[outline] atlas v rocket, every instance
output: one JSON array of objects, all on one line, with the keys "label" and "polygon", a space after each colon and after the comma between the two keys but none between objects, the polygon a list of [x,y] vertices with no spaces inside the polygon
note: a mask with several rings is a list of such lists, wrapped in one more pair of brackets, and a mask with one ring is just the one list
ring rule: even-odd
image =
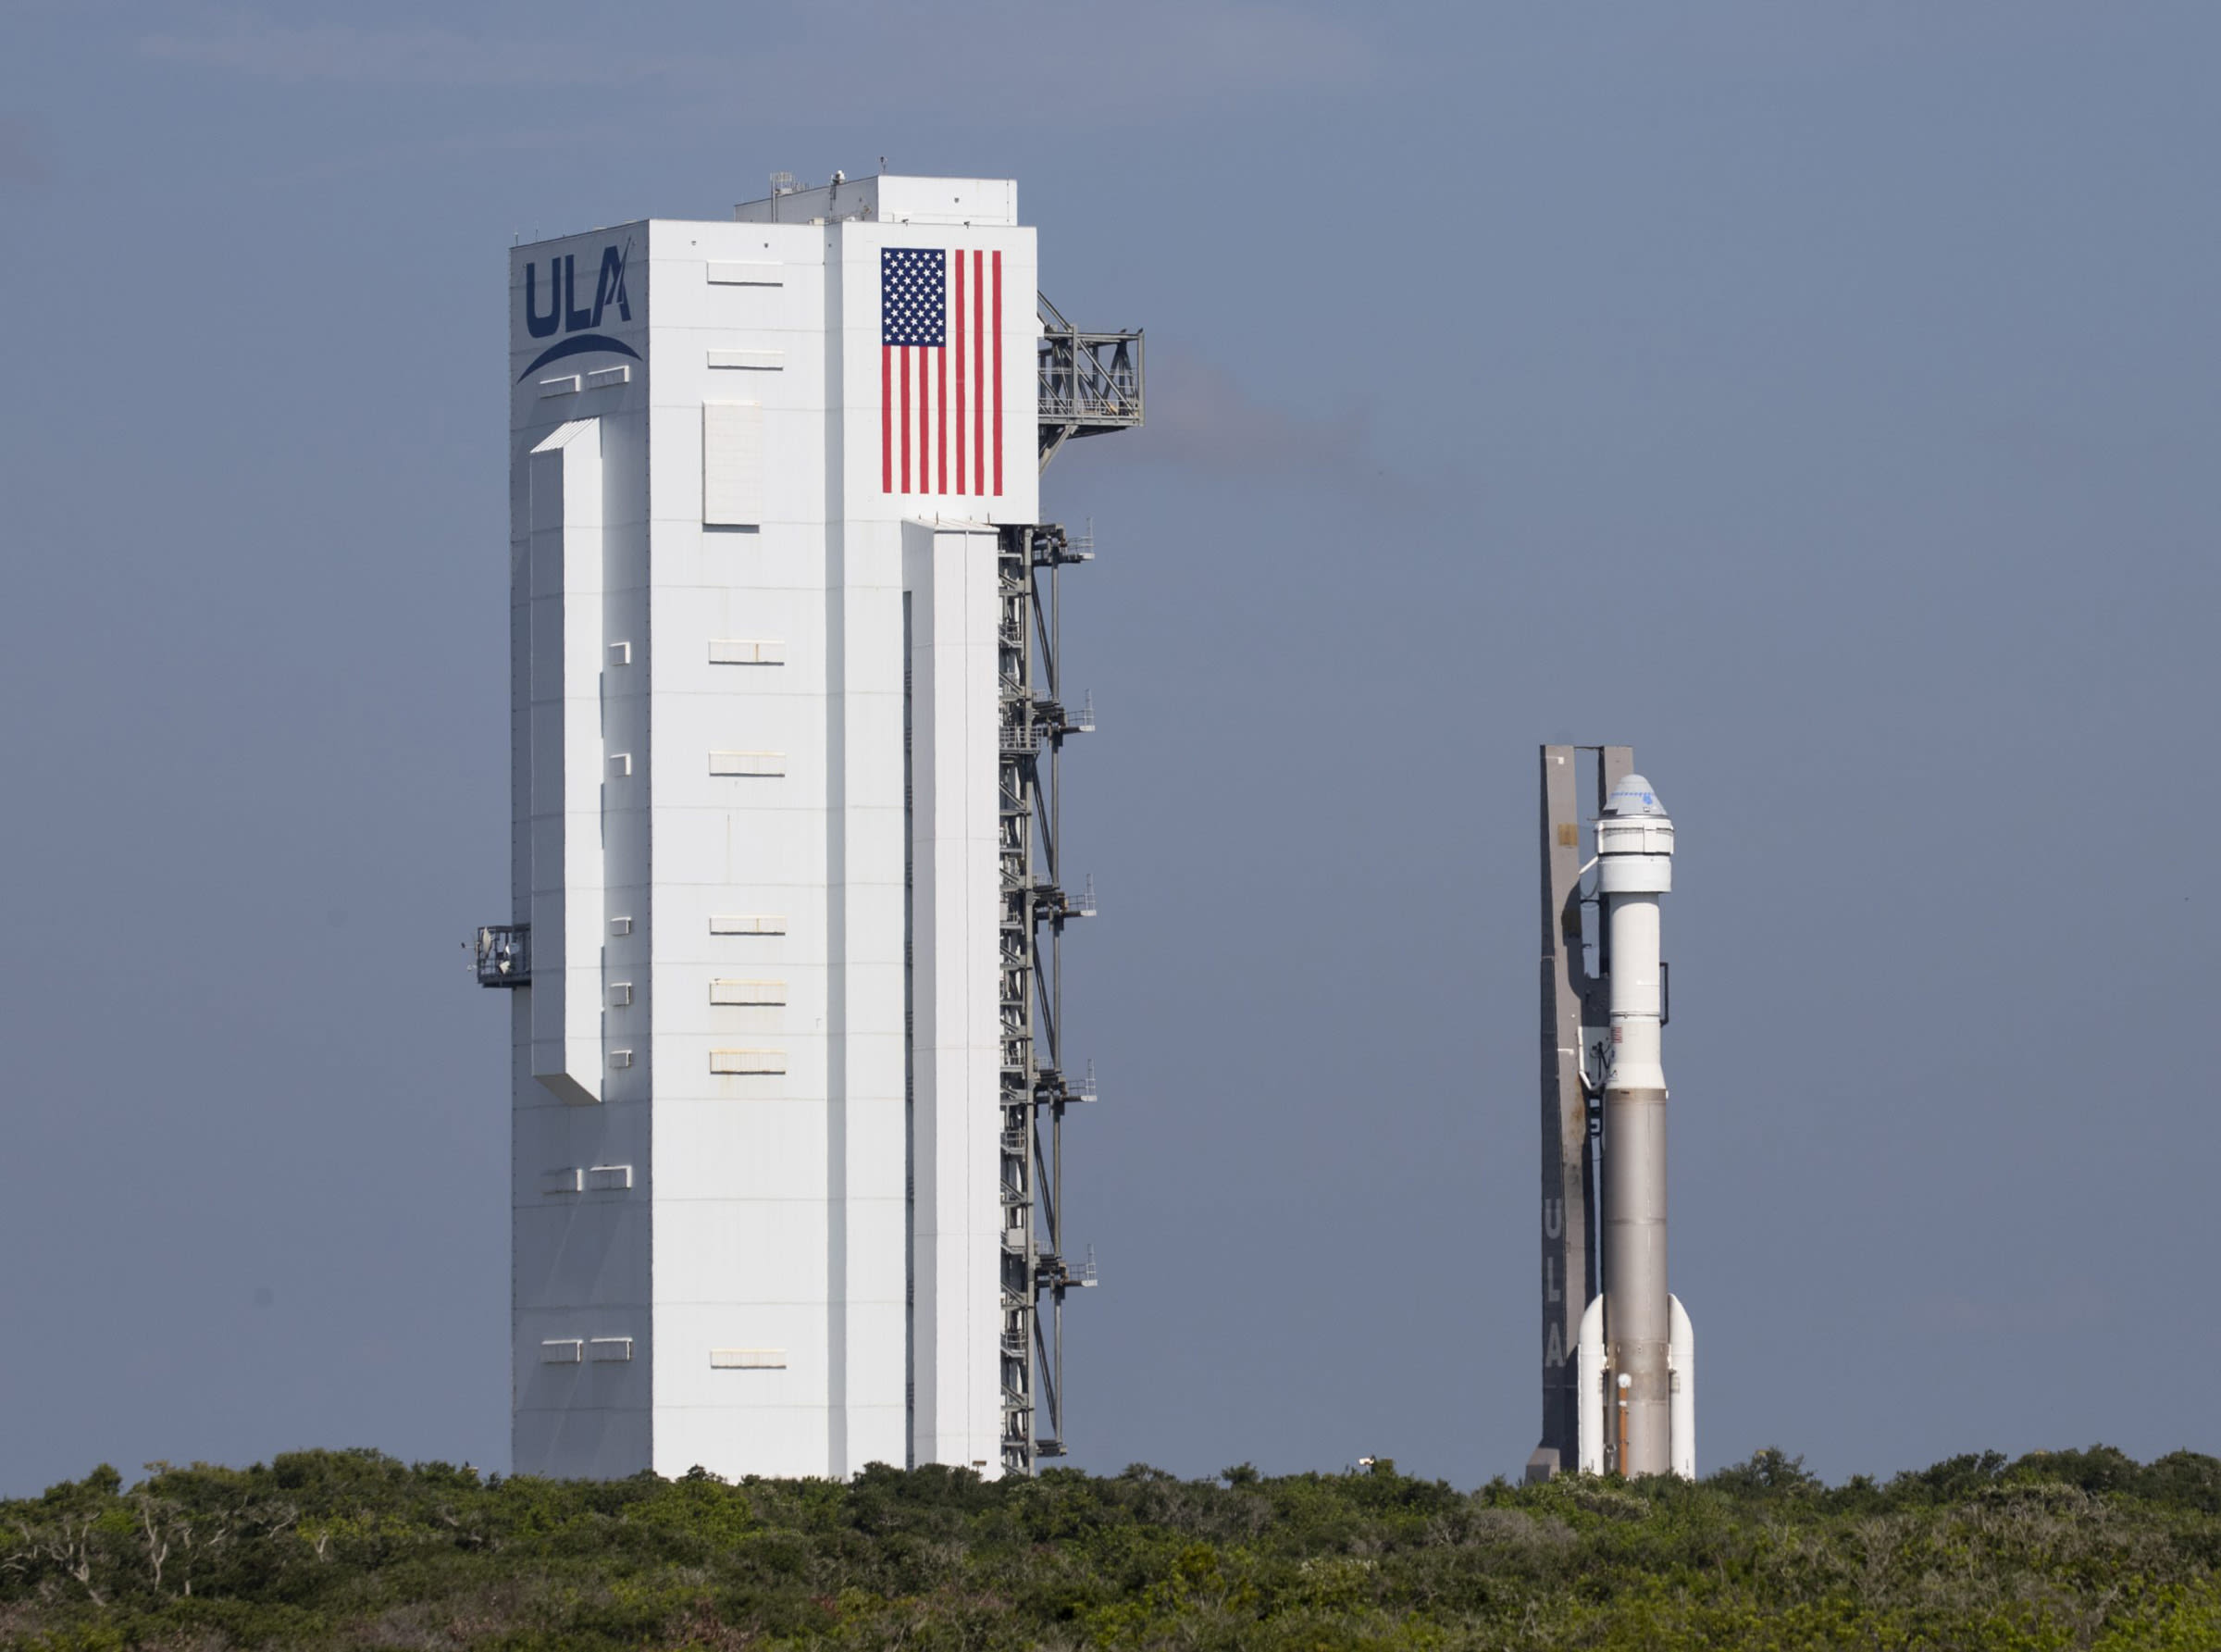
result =
[{"label": "atlas v rocket", "polygon": [[[1565,1470],[1694,1477],[1694,1348],[1691,1321],[1668,1287],[1667,1099],[1660,1038],[1669,1012],[1667,967],[1661,957],[1660,897],[1671,889],[1675,828],[1649,782],[1633,771],[1632,748],[1543,748],[1544,1038],[1543,1227],[1544,1436],[1527,1469],[1532,1480]],[[1593,859],[1582,863],[1575,772],[1591,753],[1599,800]]]}]

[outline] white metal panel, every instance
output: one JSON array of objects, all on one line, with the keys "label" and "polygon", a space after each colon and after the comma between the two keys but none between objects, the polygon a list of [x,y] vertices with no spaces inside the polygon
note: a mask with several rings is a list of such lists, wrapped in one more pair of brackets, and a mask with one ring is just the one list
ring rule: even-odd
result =
[{"label": "white metal panel", "polygon": [[786,773],[786,754],[780,751],[712,751],[708,755],[710,775],[723,776],[778,777]]},{"label": "white metal panel", "polygon": [[[791,1072],[810,1077],[788,1093],[816,1095],[827,1054],[843,1049],[844,1040],[825,1029],[838,1010],[835,992],[839,972],[821,962],[798,963],[786,958],[784,942],[731,943],[720,948],[726,955],[708,964],[677,963],[666,972],[666,990],[685,993],[687,1003],[667,1005],[658,1031],[693,1045],[741,1046],[777,1045],[788,1049]],[[779,979],[755,974],[775,969],[783,972]],[[752,972],[749,979],[734,976],[736,969]]]},{"label": "white metal panel", "polygon": [[999,869],[996,756],[999,743],[995,539],[990,532],[917,526],[905,530],[905,578],[911,593],[912,954],[912,1074],[918,1193],[912,1211],[917,1397],[909,1443],[918,1461],[999,1464]]},{"label": "white metal panel", "polygon": [[756,349],[726,348],[708,350],[706,364],[712,369],[756,371],[781,371],[785,366],[785,351],[781,349]]},{"label": "white metal panel", "polygon": [[[533,1306],[519,1315],[520,1336],[535,1342],[542,1336],[577,1335],[581,1314],[593,1313],[596,1327],[613,1332],[627,1328],[606,1316],[620,1308],[642,1306],[652,1286],[648,1270],[651,1213],[642,1200],[545,1199],[535,1197],[513,1211],[515,1280]],[[566,1111],[552,1103],[543,1111],[558,1116]],[[609,1116],[598,1112],[577,1116],[600,1118]]]},{"label": "white metal panel", "polygon": [[[781,1325],[794,1327],[827,1311],[827,1251],[837,1231],[830,1214],[838,1206],[793,1186],[788,1199],[668,1199],[661,1175],[652,1177],[657,1250],[670,1253],[676,1267],[658,1266],[656,1286],[658,1305],[700,1310],[686,1335],[704,1346],[762,1341],[811,1349],[813,1358],[825,1348],[826,1327],[819,1322],[805,1339],[798,1328],[790,1335],[767,1328],[755,1335],[737,1335],[734,1316],[777,1305],[803,1311],[781,1317]],[[705,1116],[748,1111],[729,1100],[692,1111]],[[677,1339],[683,1322],[675,1316],[664,1334]],[[657,1141],[656,1152],[667,1156],[664,1142]]]},{"label": "white metal panel", "polygon": [[746,935],[782,936],[787,933],[787,918],[775,914],[713,913],[708,921],[712,935]]},{"label": "white metal panel", "polygon": [[604,876],[601,849],[602,598],[604,573],[601,421],[588,418],[562,425],[531,450],[529,482],[530,551],[535,586],[552,594],[535,602],[550,615],[532,630],[534,843],[532,1056],[534,1075],[566,1102],[593,1102],[601,1099],[601,906]]},{"label": "white metal panel", "polygon": [[783,1006],[787,1001],[787,984],[784,980],[717,978],[710,983],[710,1001],[715,1005],[742,1006]]},{"label": "white metal panel", "polygon": [[743,402],[710,402],[703,404],[702,481],[702,521],[707,526],[760,526],[764,518],[763,409],[759,404]]},{"label": "white metal panel", "polygon": [[[757,1205],[775,1211],[809,1184],[799,1179],[824,1164],[836,1133],[821,1099],[793,1093],[800,1077],[791,1072],[777,1086],[763,1086],[740,1106],[731,1095],[661,1102],[660,1130],[684,1149],[665,1154],[653,1188],[657,1199],[690,1205],[726,1200]],[[727,1282],[719,1276],[708,1300],[736,1301],[723,1287]],[[822,1274],[815,1294],[822,1295]]]},{"label": "white metal panel", "polygon": [[[823,1474],[835,1459],[828,1405],[838,1380],[825,1300],[788,1302],[759,1298],[743,1288],[710,1302],[667,1304],[657,1310],[658,1335],[665,1357],[655,1361],[660,1412],[656,1445],[659,1472],[680,1473],[696,1461],[723,1473]],[[719,1368],[710,1364],[710,1349],[740,1348],[782,1351],[786,1365]],[[823,1242],[822,1211],[814,1231]],[[816,1256],[821,1281],[825,1256]]]},{"label": "white metal panel", "polygon": [[[761,789],[778,795],[764,800],[784,807],[829,809],[825,773],[831,757],[827,738],[828,707],[824,697],[758,693],[758,685],[776,672],[751,673],[738,679],[728,671],[711,677],[717,692],[664,691],[658,696],[653,752],[663,757],[656,798],[660,806],[731,809],[733,789],[713,784],[713,772],[704,766],[706,751],[772,754],[783,759],[783,772],[797,783],[791,788]],[[849,724],[875,707],[830,707],[835,720]],[[898,770],[889,787],[900,805],[899,746]],[[900,709],[893,719],[895,737],[899,741]]]},{"label": "white metal panel", "polygon": [[786,1074],[787,1068],[787,1053],[784,1050],[767,1049],[714,1049],[710,1051],[710,1069],[713,1074],[732,1075],[744,1074],[766,1075]]},{"label": "white metal panel", "polygon": [[[663,966],[654,1036],[681,1041],[689,1051],[700,1047],[775,1045],[795,1049],[825,1043],[825,1025],[837,1008],[832,994],[840,974],[837,966],[789,958],[790,943],[774,940],[726,939],[711,943],[710,949],[723,955],[705,963],[674,960]],[[784,1003],[726,1004],[713,998],[713,982],[742,979],[772,981],[773,986],[738,988],[753,992],[785,991]],[[661,1093],[676,1097],[675,1075],[666,1074]],[[679,1057],[687,1070],[700,1068],[695,1054]]]},{"label": "white metal panel", "polygon": [[706,279],[713,284],[777,286],[783,283],[783,267],[777,263],[723,261],[705,265]]},{"label": "white metal panel", "polygon": [[776,640],[725,639],[712,638],[709,643],[709,659],[713,665],[780,665],[785,663],[785,643]]},{"label": "white metal panel", "polygon": [[785,1370],[788,1361],[786,1348],[711,1348],[709,1358],[711,1369],[719,1370]]}]

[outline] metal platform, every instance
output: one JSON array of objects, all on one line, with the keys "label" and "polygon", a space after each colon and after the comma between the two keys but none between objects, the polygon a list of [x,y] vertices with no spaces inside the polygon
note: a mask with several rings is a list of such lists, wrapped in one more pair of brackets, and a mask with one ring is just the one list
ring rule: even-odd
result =
[{"label": "metal platform", "polygon": [[529,925],[482,925],[477,932],[475,946],[476,978],[482,987],[510,988],[530,985],[530,928]]},{"label": "metal platform", "polygon": [[1143,339],[1142,331],[1085,332],[1073,327],[1045,296],[1036,295],[1044,331],[1038,346],[1039,400],[1039,461],[1043,470],[1068,440],[1140,427],[1143,422],[1144,393]]}]

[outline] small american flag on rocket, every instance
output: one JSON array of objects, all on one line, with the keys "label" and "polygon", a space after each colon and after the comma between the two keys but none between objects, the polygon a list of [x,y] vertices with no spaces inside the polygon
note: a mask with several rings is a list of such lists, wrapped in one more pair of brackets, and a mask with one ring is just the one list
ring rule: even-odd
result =
[{"label": "small american flag on rocket", "polygon": [[1000,496],[1003,491],[1002,368],[1001,346],[1002,265],[1001,253],[956,249],[886,248],[882,250],[882,492]]}]

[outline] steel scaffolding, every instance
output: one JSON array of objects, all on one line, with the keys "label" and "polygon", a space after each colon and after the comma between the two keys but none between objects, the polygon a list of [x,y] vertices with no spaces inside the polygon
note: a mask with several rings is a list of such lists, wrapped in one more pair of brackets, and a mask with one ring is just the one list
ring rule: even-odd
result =
[{"label": "steel scaffolding", "polygon": [[1043,330],[1037,351],[1039,413],[1039,463],[1043,470],[1068,440],[1139,427],[1143,422],[1143,335],[1141,331],[1084,332],[1073,326],[1044,295],[1037,294],[1037,309]]},{"label": "steel scaffolding", "polygon": [[1000,893],[1001,1139],[1002,1455],[1005,1471],[1031,1474],[1041,1459],[1064,1455],[1061,1313],[1067,1292],[1095,1284],[1093,1263],[1075,1268],[1067,1257],[1062,1202],[1062,1129],[1068,1106],[1095,1099],[1092,1080],[1074,1080],[1066,1073],[1062,1034],[1061,944],[1067,923],[1094,914],[1092,891],[1074,897],[1065,888],[1060,838],[1061,755],[1066,738],[1093,729],[1092,713],[1064,704],[1060,665],[1061,570],[1093,556],[1091,548],[1053,526],[1014,526],[1000,529],[999,556],[1000,750],[999,766]]}]

